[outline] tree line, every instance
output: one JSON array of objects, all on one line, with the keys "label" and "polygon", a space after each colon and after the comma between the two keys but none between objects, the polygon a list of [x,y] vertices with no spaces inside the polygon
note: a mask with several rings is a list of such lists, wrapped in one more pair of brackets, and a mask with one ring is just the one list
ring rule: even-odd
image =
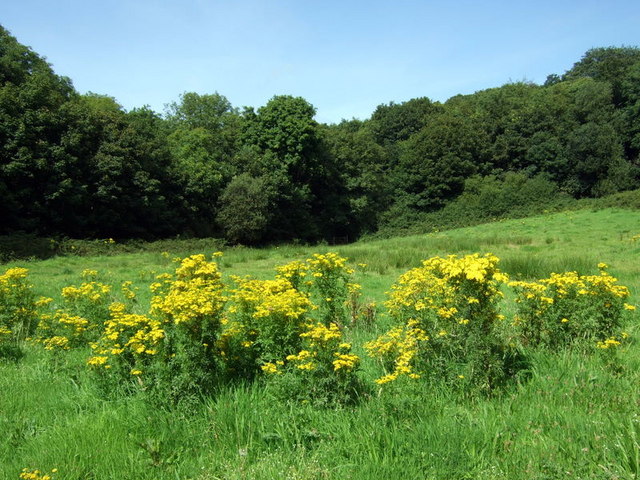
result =
[{"label": "tree line", "polygon": [[302,97],[275,96],[261,108],[236,108],[221,94],[184,93],[161,114],[145,106],[126,111],[111,96],[78,93],[68,78],[57,75],[46,61],[0,26],[0,197],[1,233],[25,232],[40,235],[79,238],[164,238],[174,236],[221,237],[232,243],[255,244],[293,240],[312,241],[357,237],[383,229],[410,224],[478,191],[507,189],[529,191],[540,196],[597,197],[640,187],[640,48],[630,47],[591,49],[563,75],[550,75],[542,86],[520,81],[435,103],[426,97],[379,105],[368,119],[325,125],[314,120],[315,108]]}]

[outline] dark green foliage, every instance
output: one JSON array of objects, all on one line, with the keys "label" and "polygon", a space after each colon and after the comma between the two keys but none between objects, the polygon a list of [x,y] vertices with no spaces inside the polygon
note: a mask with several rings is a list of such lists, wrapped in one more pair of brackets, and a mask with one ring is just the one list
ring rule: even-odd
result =
[{"label": "dark green foliage", "polygon": [[615,193],[611,191],[603,190],[602,183],[608,176],[610,167],[617,164],[621,160],[622,148],[615,131],[611,125],[590,122],[580,126],[573,130],[568,138],[568,146],[569,167],[570,173],[565,180],[566,190],[576,196],[599,196],[603,193]]},{"label": "dark green foliage", "polygon": [[232,160],[239,147],[239,127],[241,120],[238,113],[224,96],[217,94],[205,95],[189,92],[181,95],[179,103],[174,102],[169,106],[167,116],[171,131],[167,139],[172,161],[170,171],[175,188],[181,215],[184,219],[186,228],[190,233],[200,236],[215,235],[218,231],[215,221],[219,196],[233,173]]},{"label": "dark green foliage", "polygon": [[613,89],[615,104],[625,101],[621,86],[630,69],[640,63],[640,49],[632,47],[606,47],[604,48],[594,48],[585,53],[581,60],[574,65],[563,77],[564,80],[568,80],[586,77],[611,84]]},{"label": "dark green foliage", "polygon": [[340,208],[341,180],[334,158],[328,155],[318,125],[313,118],[315,111],[314,107],[301,97],[275,96],[255,113],[245,112],[246,126],[245,144],[249,146],[251,162],[249,167],[254,175],[268,177],[271,188],[274,194],[270,218],[265,235],[270,241],[280,241],[294,238],[306,240],[315,240],[332,235],[340,222],[340,216],[344,214]]},{"label": "dark green foliage", "polygon": [[112,98],[93,94],[78,96],[69,80],[55,75],[47,63],[25,47],[21,46],[4,30],[0,30],[1,73],[0,96],[0,190],[5,194],[3,231],[22,230],[41,234],[62,233],[79,237],[98,236],[141,236],[166,235],[170,230],[163,221],[167,208],[162,192],[166,159],[158,151],[159,132],[153,130],[153,120],[147,115],[145,121],[140,121],[141,113],[125,114]]},{"label": "dark green foliage", "polygon": [[57,243],[54,239],[39,237],[35,234],[23,233],[16,233],[12,235],[4,235],[0,236],[0,262],[8,261],[14,259],[37,258],[42,259],[52,257],[59,251]]},{"label": "dark green foliage", "polygon": [[372,232],[377,229],[378,217],[388,203],[391,192],[387,179],[387,152],[383,147],[376,143],[368,125],[360,121],[344,121],[337,125],[333,125],[325,129],[325,144],[329,155],[339,168],[339,183],[343,190],[339,199],[341,218],[338,219],[341,227],[339,234],[353,239],[364,232]]},{"label": "dark green foliage", "polygon": [[334,374],[330,361],[328,365],[322,363],[314,370],[303,374],[293,371],[288,371],[272,379],[267,387],[269,392],[273,394],[276,400],[286,404],[301,403],[323,408],[334,408],[338,406],[349,406],[356,405],[360,399],[369,395],[371,387],[355,375],[341,376]]},{"label": "dark green foliage", "polygon": [[504,218],[517,218],[539,213],[547,209],[556,209],[567,204],[569,197],[559,191],[558,186],[543,176],[529,177],[521,173],[509,173],[499,176],[475,176],[466,180],[463,193],[457,198],[438,211],[425,214],[417,214],[408,218],[400,216],[389,220],[382,230],[387,234],[409,231],[429,231],[467,226]]},{"label": "dark green foliage", "polygon": [[475,172],[475,164],[479,155],[479,141],[473,123],[465,116],[453,113],[440,116],[428,127],[413,136],[403,144],[399,163],[395,170],[396,194],[400,197],[408,197],[407,206],[420,211],[435,210],[461,193],[465,178]]},{"label": "dark green foliage", "polygon": [[50,196],[53,232],[62,232],[75,237],[126,237],[143,237],[165,236],[173,232],[169,220],[169,207],[165,192],[167,186],[169,157],[166,147],[161,141],[158,120],[152,112],[143,110],[125,114],[112,99],[90,95],[81,97],[65,106],[70,118],[69,131],[62,140],[67,154],[64,162],[56,168],[55,183],[56,191]]},{"label": "dark green foliage", "polygon": [[393,103],[379,105],[371,116],[370,125],[370,129],[376,142],[384,146],[391,145],[401,141],[406,140],[412,135],[418,132],[427,125],[429,121],[429,117],[441,111],[441,107],[438,103],[434,103],[426,97],[413,99],[399,104]]},{"label": "dark green foliage", "polygon": [[220,208],[216,219],[222,228],[226,238],[234,243],[245,244],[254,244],[262,241],[271,218],[271,209],[274,193],[265,177],[253,177],[246,173],[233,178],[220,195]]},{"label": "dark green foliage", "polygon": [[2,230],[17,229],[36,231],[41,230],[42,218],[46,214],[47,206],[41,191],[46,191],[53,159],[61,155],[59,144],[65,128],[65,119],[60,113],[60,107],[75,94],[69,80],[55,75],[48,64],[30,49],[19,44],[7,31],[0,27],[0,191],[3,195],[0,210],[3,220]]},{"label": "dark green foliage", "polygon": [[362,234],[424,222],[425,215],[449,218],[448,210],[436,214],[463,193],[466,180],[475,175],[500,177],[514,171],[531,178],[541,175],[558,187],[555,191],[578,198],[599,197],[640,187],[640,50],[635,47],[593,48],[564,75],[550,74],[543,86],[519,81],[468,95],[456,95],[441,105],[425,97],[379,105],[368,120],[321,126],[314,119],[315,107],[303,98],[280,94],[259,108],[235,109],[223,95],[186,92],[168,106],[164,117],[145,107],[127,113],[111,96],[76,93],[69,79],[54,74],[51,65],[0,27],[0,201],[1,232],[81,238],[165,238],[173,236],[225,236],[229,242],[264,243],[294,240],[340,242],[355,240]]}]

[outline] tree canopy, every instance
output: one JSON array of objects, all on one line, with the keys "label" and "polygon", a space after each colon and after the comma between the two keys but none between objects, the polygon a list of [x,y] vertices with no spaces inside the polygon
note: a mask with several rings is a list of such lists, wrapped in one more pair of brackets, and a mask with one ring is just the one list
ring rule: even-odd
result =
[{"label": "tree canopy", "polygon": [[640,48],[612,47],[591,49],[566,72],[551,74],[543,85],[519,81],[439,102],[423,97],[378,105],[369,118],[324,125],[315,120],[316,109],[306,99],[288,95],[273,96],[264,106],[236,108],[222,94],[185,92],[161,114],[145,107],[126,112],[112,96],[77,92],[68,78],[56,74],[42,57],[16,40],[6,29],[0,27],[0,183],[2,231],[89,238],[157,238],[177,235],[220,236],[233,243],[252,244],[293,240],[309,241],[353,239],[392,224],[406,224],[459,202],[479,208],[476,199],[493,197],[524,202],[518,188],[541,200],[545,195],[595,197],[640,187]]}]

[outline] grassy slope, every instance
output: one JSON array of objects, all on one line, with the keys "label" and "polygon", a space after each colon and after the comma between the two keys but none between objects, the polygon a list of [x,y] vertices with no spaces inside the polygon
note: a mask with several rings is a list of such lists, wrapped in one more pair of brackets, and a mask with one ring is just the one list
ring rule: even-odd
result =
[{"label": "grassy slope", "polygon": [[[58,479],[120,479],[363,478],[458,478],[463,479],[636,478],[640,471],[640,419],[637,414],[640,385],[640,350],[634,341],[625,351],[621,369],[610,369],[598,356],[586,357],[568,353],[536,356],[530,379],[495,398],[460,399],[447,392],[425,391],[405,384],[371,396],[352,409],[318,410],[302,405],[285,405],[274,402],[265,390],[256,386],[224,392],[205,403],[199,411],[166,411],[150,408],[139,398],[104,401],[86,376],[81,355],[63,360],[54,368],[43,353],[35,349],[17,365],[0,363],[0,478],[15,479],[22,467],[59,469]],[[640,233],[640,211],[611,209],[594,212],[580,211],[508,221],[428,235],[362,242],[337,248],[289,246],[272,249],[227,249],[221,266],[226,274],[271,276],[273,266],[320,251],[336,250],[356,263],[368,263],[367,271],[359,274],[365,295],[379,302],[398,275],[431,255],[490,251],[503,259],[502,267],[513,275],[542,276],[557,270],[595,271],[598,261],[612,265],[610,271],[632,289],[632,303],[640,302],[640,242],[631,242],[631,237]],[[67,257],[26,263],[39,293],[53,295],[63,286],[79,281],[79,274],[84,268],[98,269],[108,281],[134,280],[141,288],[149,283],[154,273],[170,269],[172,263],[156,252],[106,257]],[[375,328],[352,332],[356,343],[375,335]],[[365,367],[363,375],[375,376],[375,367]],[[629,326],[634,339],[639,336],[635,326]]]}]

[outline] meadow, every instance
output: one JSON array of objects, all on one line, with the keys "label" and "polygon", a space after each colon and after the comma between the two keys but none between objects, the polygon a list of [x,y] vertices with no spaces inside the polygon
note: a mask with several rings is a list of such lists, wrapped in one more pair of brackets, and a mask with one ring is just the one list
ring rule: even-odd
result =
[{"label": "meadow", "polygon": [[[353,402],[322,405],[285,398],[267,381],[230,382],[196,402],[157,404],[143,394],[105,393],[86,364],[90,348],[51,353],[35,343],[25,342],[23,358],[0,362],[0,478],[17,479],[25,467],[34,479],[49,475],[56,480],[115,479],[433,479],[632,479],[640,476],[640,355],[636,311],[631,311],[623,328],[627,337],[611,356],[608,349],[560,348],[528,348],[527,366],[502,387],[488,391],[458,389],[435,382],[409,381],[375,383],[382,373],[380,363],[369,357],[363,345],[386,333],[394,322],[383,305],[399,276],[430,257],[490,252],[500,259],[498,267],[513,280],[531,281],[565,271],[597,276],[600,262],[608,265],[607,271],[629,290],[628,305],[640,304],[640,211],[613,208],[556,213],[416,236],[365,240],[349,245],[291,245],[259,249],[239,247],[225,248],[217,259],[223,285],[231,285],[233,276],[271,279],[277,266],[331,252],[347,258],[356,282],[361,285],[360,312],[342,332],[361,362],[356,374],[365,387]],[[163,250],[84,256],[70,254],[42,260],[8,262],[1,270],[25,266],[35,294],[59,299],[63,287],[81,282],[83,271],[97,271],[101,282],[116,285],[129,280],[137,293],[137,309],[149,304],[153,296],[148,286],[161,274],[174,271],[173,258],[221,250],[215,240],[191,243],[177,240],[163,244]],[[498,309],[507,324],[516,316],[515,290],[505,287]]]}]

